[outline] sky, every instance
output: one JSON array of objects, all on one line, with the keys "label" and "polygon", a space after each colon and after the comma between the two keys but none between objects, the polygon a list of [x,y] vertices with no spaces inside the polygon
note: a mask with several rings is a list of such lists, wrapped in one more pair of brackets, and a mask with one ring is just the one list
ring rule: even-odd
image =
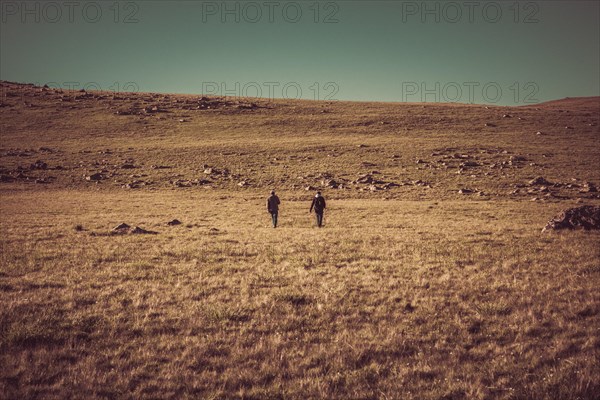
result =
[{"label": "sky", "polygon": [[334,100],[417,102],[452,102],[509,105],[523,105],[568,97],[600,96],[600,2],[572,0],[518,1],[379,1],[375,0],[213,1],[146,0],[138,1],[2,1],[0,5],[0,79],[66,88],[223,95]]}]

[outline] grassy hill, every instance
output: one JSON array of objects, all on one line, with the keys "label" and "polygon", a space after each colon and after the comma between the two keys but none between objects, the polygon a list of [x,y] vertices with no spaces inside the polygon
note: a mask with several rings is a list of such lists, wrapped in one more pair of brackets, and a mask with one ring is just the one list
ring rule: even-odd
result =
[{"label": "grassy hill", "polygon": [[[561,209],[582,204],[600,205],[596,186],[600,185],[600,98],[570,99],[524,107],[500,107],[475,105],[330,102],[219,98],[176,94],[76,92],[0,82],[0,210],[0,398],[157,398],[266,399],[270,398],[395,399],[594,399],[600,391],[600,294],[600,235],[594,231],[540,232],[545,223]],[[321,189],[328,200],[324,229],[317,229],[308,210],[315,189]],[[279,229],[271,228],[264,201],[273,187],[282,199]],[[112,228],[122,222],[156,232],[148,235],[116,234]],[[176,218],[181,225],[166,224]]]}]

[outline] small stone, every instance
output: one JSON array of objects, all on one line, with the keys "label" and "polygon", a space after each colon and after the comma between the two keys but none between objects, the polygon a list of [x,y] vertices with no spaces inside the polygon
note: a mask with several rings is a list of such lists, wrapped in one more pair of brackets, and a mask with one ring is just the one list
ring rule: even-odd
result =
[{"label": "small stone", "polygon": [[131,228],[128,224],[124,223],[122,223],[113,228],[113,232],[125,233],[126,232]]},{"label": "small stone", "polygon": [[536,177],[528,182],[528,183],[530,186],[541,185],[552,185],[552,183],[548,181],[544,178],[542,177]]},{"label": "small stone", "polygon": [[157,234],[158,232],[153,231],[149,231],[142,228],[138,226],[136,226],[131,232],[131,234]]},{"label": "small stone", "polygon": [[30,169],[33,170],[46,170],[48,167],[47,163],[44,162],[40,160],[37,160],[35,163],[31,164]]},{"label": "small stone", "polygon": [[585,182],[582,186],[582,189],[579,191],[582,193],[593,193],[597,192],[597,188],[593,183],[589,182]]},{"label": "small stone", "polygon": [[89,181],[96,181],[96,182],[104,179],[104,176],[100,173],[94,173],[94,174],[87,176],[86,175],[86,180]]}]

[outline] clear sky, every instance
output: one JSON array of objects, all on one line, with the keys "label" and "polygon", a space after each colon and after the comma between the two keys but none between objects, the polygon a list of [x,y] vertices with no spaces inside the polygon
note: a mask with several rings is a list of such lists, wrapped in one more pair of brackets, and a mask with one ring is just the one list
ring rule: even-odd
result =
[{"label": "clear sky", "polygon": [[467,103],[522,104],[568,97],[600,95],[600,1],[379,1],[375,0],[315,1],[177,1],[154,0],[132,1],[1,1],[0,36],[0,79],[65,87],[181,93],[204,93],[237,96],[259,94],[263,97],[381,101],[455,101]]}]

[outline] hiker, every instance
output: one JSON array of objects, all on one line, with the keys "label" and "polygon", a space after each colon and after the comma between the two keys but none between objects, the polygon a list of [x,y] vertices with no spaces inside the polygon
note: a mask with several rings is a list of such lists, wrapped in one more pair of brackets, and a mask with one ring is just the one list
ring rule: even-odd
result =
[{"label": "hiker", "polygon": [[278,210],[280,202],[280,201],[274,190],[272,190],[270,194],[271,194],[269,198],[267,200],[267,209],[270,214],[271,214],[272,220],[273,228],[277,228]]},{"label": "hiker", "polygon": [[314,209],[316,216],[317,225],[318,227],[322,227],[324,210],[326,207],[326,203],[324,197],[322,196],[320,191],[318,191],[312,201],[312,202],[309,213],[310,212]]}]

